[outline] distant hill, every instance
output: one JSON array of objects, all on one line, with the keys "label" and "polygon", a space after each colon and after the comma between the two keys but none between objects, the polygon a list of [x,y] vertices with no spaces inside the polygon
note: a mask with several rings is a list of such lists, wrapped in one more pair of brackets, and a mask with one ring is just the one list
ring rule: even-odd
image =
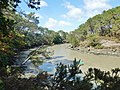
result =
[{"label": "distant hill", "polygon": [[[115,41],[115,43],[120,41],[120,6],[117,7],[112,9],[110,9],[107,11],[103,11],[103,13],[101,14],[99,14],[93,17],[88,19],[85,23],[80,25],[79,28],[78,28],[74,31],[71,33],[75,35],[74,36],[78,38],[81,43],[82,46],[82,44],[84,45],[91,46],[96,47],[97,44],[98,46],[98,47],[102,45],[100,45],[103,39],[104,40]],[[87,40],[87,44],[85,43]],[[84,41],[84,44],[83,43]]]}]

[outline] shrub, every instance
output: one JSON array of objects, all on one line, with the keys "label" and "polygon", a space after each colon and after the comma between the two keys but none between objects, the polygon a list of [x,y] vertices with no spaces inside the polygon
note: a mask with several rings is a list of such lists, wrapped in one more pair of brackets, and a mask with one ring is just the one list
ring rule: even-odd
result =
[{"label": "shrub", "polygon": [[120,90],[120,70],[119,68],[113,69],[110,71],[102,71],[99,69],[93,68],[89,68],[88,71],[83,74],[80,68],[81,66],[80,61],[81,63],[81,60],[77,61],[76,58],[71,65],[65,65],[61,63],[57,65],[55,74],[52,76],[46,72],[43,72],[37,75],[37,77],[33,77],[26,79],[28,78],[19,78],[15,75],[10,75],[12,76],[2,78],[2,81],[0,78],[0,90],[4,90],[5,87],[5,90]]}]

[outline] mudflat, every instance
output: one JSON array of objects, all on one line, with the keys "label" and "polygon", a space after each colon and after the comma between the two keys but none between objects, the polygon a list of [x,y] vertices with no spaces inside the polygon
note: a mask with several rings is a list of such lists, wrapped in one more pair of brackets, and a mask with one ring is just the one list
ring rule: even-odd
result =
[{"label": "mudflat", "polygon": [[53,58],[60,61],[65,60],[73,61],[75,57],[78,61],[80,58],[83,62],[84,60],[84,64],[85,65],[81,66],[81,68],[83,71],[87,71],[88,68],[99,68],[99,69],[107,71],[115,68],[120,68],[120,57],[113,56],[101,55],[97,55],[85,53],[81,53],[78,49],[77,51],[73,50],[72,50],[68,48],[69,44],[59,44],[61,45],[56,45],[49,47],[52,48],[54,51],[54,55],[52,56],[57,58]]}]

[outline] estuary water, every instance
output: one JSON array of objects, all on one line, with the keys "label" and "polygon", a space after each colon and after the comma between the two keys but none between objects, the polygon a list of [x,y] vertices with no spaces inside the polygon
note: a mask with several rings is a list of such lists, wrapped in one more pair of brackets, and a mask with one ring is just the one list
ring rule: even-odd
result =
[{"label": "estuary water", "polygon": [[71,50],[69,47],[68,49],[69,45],[70,44],[59,44],[61,45],[56,45],[48,47],[54,50],[54,55],[50,58],[52,59],[47,59],[46,62],[44,62],[41,66],[40,64],[39,69],[42,69],[44,71],[48,71],[50,73],[54,73],[55,71],[56,64],[61,62],[65,64],[71,64],[73,61],[75,57],[78,61],[80,59],[85,63],[83,64],[85,65],[81,66],[81,70],[83,71],[87,71],[89,67],[90,68],[98,68],[102,70],[106,70],[106,71],[116,68],[120,68],[120,57],[113,56],[101,55],[87,54],[89,53],[81,53],[78,49],[77,51],[75,50]]}]

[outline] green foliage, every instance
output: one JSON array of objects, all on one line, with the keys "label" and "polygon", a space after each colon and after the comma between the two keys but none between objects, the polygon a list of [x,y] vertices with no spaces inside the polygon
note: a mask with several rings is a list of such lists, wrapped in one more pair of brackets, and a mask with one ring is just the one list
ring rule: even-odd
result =
[{"label": "green foliage", "polygon": [[[61,63],[57,65],[55,76],[54,75],[54,80],[56,84],[54,85],[54,89],[63,90],[91,90],[91,89],[94,90],[119,90],[120,88],[119,83],[120,85],[120,70],[119,68],[113,69],[110,71],[112,72],[108,71],[102,71],[99,69],[94,68],[93,70],[93,68],[89,68],[87,72],[86,71],[85,76],[82,77],[81,74],[82,76],[82,70],[81,72],[79,62],[81,61],[76,61],[76,58],[70,66],[67,66]],[[96,85],[93,85],[94,84]]]},{"label": "green foliage", "polygon": [[5,90],[44,90],[44,86],[41,82],[39,78],[39,80],[36,78],[32,78],[32,77],[28,79],[26,78],[19,78],[15,76],[12,76],[8,78],[6,76],[4,80],[5,85],[4,89],[5,87]]},{"label": "green foliage", "polygon": [[89,35],[91,36],[87,37],[89,41],[87,45],[89,48],[91,46],[95,48],[96,49],[103,49],[103,47],[100,42],[100,37],[96,35]]},{"label": "green foliage", "polygon": [[[119,75],[120,69],[113,69],[110,74],[110,72],[105,72],[98,69],[89,69],[85,76],[82,80],[81,77],[76,76],[82,73],[80,69],[80,65],[77,63],[81,61],[78,61],[74,60],[73,64],[67,66],[61,63],[57,65],[57,70],[53,79],[52,85],[51,86],[46,83],[43,83],[43,78],[47,74],[42,74],[42,78],[36,77],[38,78],[31,78],[27,79],[23,78],[18,78],[21,68],[17,67],[13,67],[12,65],[14,61],[13,56],[16,55],[16,52],[24,48],[37,46],[45,44],[49,44],[56,43],[56,44],[61,43],[66,39],[66,33],[62,31],[56,32],[46,29],[48,28],[39,27],[37,26],[38,22],[39,24],[38,17],[35,17],[34,13],[26,14],[23,16],[19,14],[15,14],[14,10],[18,5],[19,2],[20,4],[20,0],[11,0],[7,1],[5,0],[1,0],[0,3],[0,90],[24,90],[44,90],[44,87],[48,87],[52,90],[67,90],[65,89],[72,90],[88,90],[92,89],[93,85],[91,81],[95,82],[97,86],[96,89],[103,90],[119,90],[120,88],[120,79]],[[118,39],[119,41],[120,37],[120,31],[119,33],[120,27],[120,7],[116,7],[116,8],[103,12],[103,14],[95,16],[96,17],[91,18],[84,24],[80,25],[78,29],[67,36],[68,40],[73,46],[74,47],[78,46],[81,39],[83,41],[90,37],[89,41],[90,40],[91,41],[90,46],[97,47],[95,48],[100,48],[101,46],[95,36],[90,36],[92,35],[96,35],[108,37],[114,37]],[[39,0],[29,0],[28,2],[28,6],[32,8],[38,9],[39,4],[40,4]],[[47,54],[43,53],[45,56],[49,54]],[[32,61],[35,63],[37,62]],[[49,80],[46,81],[49,82]]]},{"label": "green foliage", "polygon": [[33,77],[26,79],[28,78],[18,78],[18,76],[13,75],[11,76],[2,78],[2,82],[0,79],[0,86],[4,89],[5,87],[5,90],[23,90],[47,90],[45,89],[52,90],[119,90],[120,88],[120,69],[118,68],[113,69],[110,71],[101,71],[100,69],[94,68],[89,68],[87,72],[82,73],[81,68],[80,70],[81,65],[81,63],[80,65],[81,60],[78,61],[75,59],[72,64],[68,65],[65,65],[61,63],[57,65],[55,74],[52,76],[46,72],[43,72],[37,75],[37,77]]},{"label": "green foliage", "polygon": [[[62,43],[62,39],[59,33],[53,31],[46,28],[40,27],[38,25],[39,22],[38,17],[35,16],[35,13],[32,13],[26,14],[22,12],[21,12],[17,14],[15,10],[18,5],[22,0],[0,0],[0,76],[8,74],[7,73],[7,67],[12,68],[10,67],[14,64],[15,60],[14,61],[16,55],[19,51],[24,49],[33,47],[38,46],[45,44],[49,44],[50,45],[54,43]],[[28,7],[35,9],[39,9],[40,4],[40,0],[29,0],[25,3],[29,6]],[[11,68],[10,70],[12,70]]]},{"label": "green foliage", "polygon": [[119,90],[120,88],[119,83],[120,85],[120,69],[119,68],[113,69],[110,71],[112,72],[108,71],[102,71],[99,69],[93,68],[95,69],[91,68],[90,68],[86,74],[85,79],[87,76],[87,79],[90,79],[94,81],[96,85],[96,88],[94,89],[99,90]]},{"label": "green foliage", "polygon": [[[120,28],[120,6],[117,7],[112,9],[111,9],[107,11],[105,11],[101,14],[99,14],[93,17],[88,19],[85,23],[80,25],[79,28],[72,32],[73,36],[78,38],[80,41],[81,43],[81,41],[90,40],[92,44],[94,44],[91,39],[91,35],[95,35],[96,36],[100,39],[102,36],[102,39],[110,38],[113,39],[111,38],[116,38],[119,42],[120,36],[120,32],[119,34]],[[97,46],[98,47],[103,48],[99,45],[97,45]],[[94,46],[95,46],[96,48],[96,45],[91,45]]]},{"label": "green foliage", "polygon": [[3,27],[0,27],[1,32],[0,33],[0,62],[3,67],[4,64],[4,66],[9,64],[10,65],[15,61],[11,60],[13,59],[16,52],[22,49],[27,48],[38,46],[45,44],[46,44],[50,45],[54,43],[57,44],[62,43],[63,41],[62,37],[58,33],[51,30],[46,29],[48,28],[38,27],[38,21],[37,17],[35,17],[34,13],[26,14],[23,16],[19,14],[15,14],[14,12],[10,10],[11,11],[7,11],[7,13],[3,13],[3,16],[5,16],[4,21],[1,19],[3,23],[0,23],[1,24],[5,23],[3,24],[5,25],[0,25]]},{"label": "green foliage", "polygon": [[2,80],[0,78],[0,90],[6,90],[4,88],[4,84]]},{"label": "green foliage", "polygon": [[[2,7],[2,9],[5,9],[9,8],[12,9],[14,12],[15,10],[15,9],[22,0],[8,0],[10,1],[6,0],[1,0],[0,3],[1,7],[0,5],[0,11]],[[28,7],[35,9],[40,9],[40,0],[35,0],[37,1],[31,0],[30,0],[25,3],[29,6]]]},{"label": "green foliage", "polygon": [[62,30],[58,31],[58,32],[62,39],[63,43],[66,42],[68,33],[63,31],[64,30]]},{"label": "green foliage", "polygon": [[61,36],[57,33],[54,38],[53,41],[54,44],[59,44],[63,43],[63,40]]},{"label": "green foliage", "polygon": [[99,41],[94,40],[92,41],[88,44],[88,46],[97,47],[102,45],[98,42]]},{"label": "green foliage", "polygon": [[82,81],[82,76],[81,78],[82,72],[80,68],[81,64],[80,63],[81,60],[77,61],[76,58],[73,62],[73,64],[69,65],[68,66],[61,63],[57,65],[56,72],[54,78],[54,83],[56,83],[53,88],[54,88],[54,90],[57,90],[55,89],[59,90],[67,90],[65,89],[70,90],[88,90],[92,89],[92,83],[88,82],[90,81],[88,80],[83,79]]},{"label": "green foliage", "polygon": [[81,61],[76,61],[76,58],[73,63],[73,64],[69,65],[71,66],[66,66],[66,65],[59,63],[61,64],[57,65],[56,72],[54,79],[56,84],[55,83],[54,89],[63,90],[91,90],[91,89],[94,90],[119,90],[120,88],[119,83],[120,85],[120,70],[119,68],[113,69],[110,71],[102,71],[99,69],[93,68],[89,68],[87,72],[86,71],[85,76],[81,77],[82,73],[80,69],[80,65],[78,63]]},{"label": "green foliage", "polygon": [[32,63],[36,66],[40,66],[43,62],[43,60],[32,60]]},{"label": "green foliage", "polygon": [[68,38],[68,42],[70,42],[72,44],[73,48],[79,46],[79,42],[78,38],[73,35],[75,34],[69,34],[67,38]]}]

